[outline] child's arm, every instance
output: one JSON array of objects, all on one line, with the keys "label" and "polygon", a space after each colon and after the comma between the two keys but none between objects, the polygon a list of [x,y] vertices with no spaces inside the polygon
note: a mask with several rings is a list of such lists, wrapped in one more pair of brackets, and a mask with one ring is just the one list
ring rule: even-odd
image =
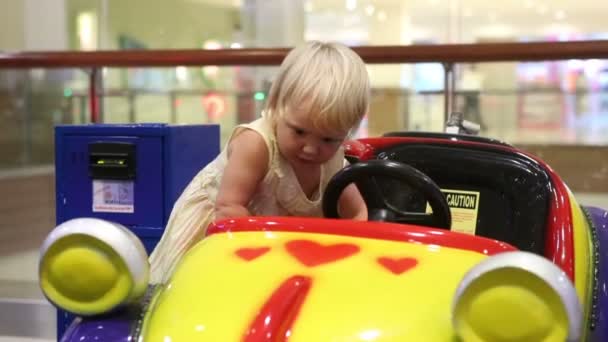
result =
[{"label": "child's arm", "polygon": [[339,200],[339,209],[340,217],[364,221],[367,220],[367,208],[364,201],[355,185],[356,184],[349,184],[343,192]]},{"label": "child's arm", "polygon": [[228,160],[223,175],[215,205],[216,213],[216,220],[232,217],[248,216],[250,214],[246,207],[253,195],[259,183],[263,178],[267,172],[269,153],[263,138],[257,133],[251,130],[244,130],[231,141],[228,150]]}]

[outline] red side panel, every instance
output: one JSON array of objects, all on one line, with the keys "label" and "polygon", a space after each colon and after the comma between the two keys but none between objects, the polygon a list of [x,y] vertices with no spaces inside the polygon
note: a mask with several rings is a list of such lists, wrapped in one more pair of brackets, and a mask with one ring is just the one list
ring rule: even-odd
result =
[{"label": "red side panel", "polygon": [[454,232],[447,230],[402,224],[378,222],[366,222],[347,220],[290,217],[244,217],[246,218],[230,219],[216,222],[210,225],[207,231],[207,236],[220,233],[256,231],[295,232],[328,234],[416,243],[429,244],[474,251],[488,255],[492,255],[502,252],[516,250],[516,248],[506,243],[477,236]]}]

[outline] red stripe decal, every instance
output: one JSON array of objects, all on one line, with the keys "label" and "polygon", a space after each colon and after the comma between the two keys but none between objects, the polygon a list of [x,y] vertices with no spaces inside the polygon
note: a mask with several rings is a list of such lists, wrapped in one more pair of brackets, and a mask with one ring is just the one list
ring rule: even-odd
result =
[{"label": "red stripe decal", "polygon": [[272,294],[251,323],[243,338],[243,342],[286,342],[290,336],[293,323],[294,323],[312,284],[312,278],[304,276],[293,276],[281,284]]}]

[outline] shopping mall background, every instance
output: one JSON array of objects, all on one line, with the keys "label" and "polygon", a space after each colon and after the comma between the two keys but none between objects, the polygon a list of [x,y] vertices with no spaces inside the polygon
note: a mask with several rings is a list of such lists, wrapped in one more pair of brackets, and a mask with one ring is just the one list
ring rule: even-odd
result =
[{"label": "shopping mall background", "polygon": [[[289,47],[310,39],[339,41],[352,46],[583,40],[608,38],[605,22],[608,12],[608,3],[595,0],[507,0],[502,2],[477,0],[175,0],[0,0],[0,52],[141,49],[203,49],[257,47]],[[573,60],[524,63],[486,63],[456,65],[457,108],[483,125],[482,135],[502,139],[544,156],[566,179],[575,193],[588,203],[608,206],[608,164],[605,160],[608,122],[608,60]],[[89,69],[0,69],[0,190],[4,196],[0,203],[0,298],[41,298],[35,285],[37,248],[54,223],[54,167],[53,125],[90,123],[88,100]],[[101,75],[101,122],[114,123],[141,122],[198,123],[220,123],[224,139],[235,124],[257,117],[276,67],[179,67],[171,68],[103,68]],[[369,65],[373,89],[372,110],[358,135],[363,136],[398,130],[441,130],[444,122],[443,66],[435,63]]]}]

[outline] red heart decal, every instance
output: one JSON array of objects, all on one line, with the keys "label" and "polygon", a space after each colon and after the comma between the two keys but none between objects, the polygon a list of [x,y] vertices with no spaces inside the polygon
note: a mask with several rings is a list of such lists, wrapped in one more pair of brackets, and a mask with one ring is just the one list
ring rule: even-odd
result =
[{"label": "red heart decal", "polygon": [[235,254],[239,257],[244,260],[249,261],[253,260],[261,256],[266,253],[270,250],[270,247],[261,247],[257,248],[241,248],[235,251]]},{"label": "red heart decal", "polygon": [[409,270],[414,267],[418,264],[418,260],[410,257],[400,258],[381,257],[377,259],[377,262],[394,274],[399,275]]},{"label": "red heart decal", "polygon": [[341,244],[336,244],[324,246],[316,242],[308,240],[294,240],[286,243],[285,247],[289,253],[305,266],[312,267],[336,261],[350,256],[357,253],[360,249],[359,247],[353,244],[349,244],[345,243]]}]

